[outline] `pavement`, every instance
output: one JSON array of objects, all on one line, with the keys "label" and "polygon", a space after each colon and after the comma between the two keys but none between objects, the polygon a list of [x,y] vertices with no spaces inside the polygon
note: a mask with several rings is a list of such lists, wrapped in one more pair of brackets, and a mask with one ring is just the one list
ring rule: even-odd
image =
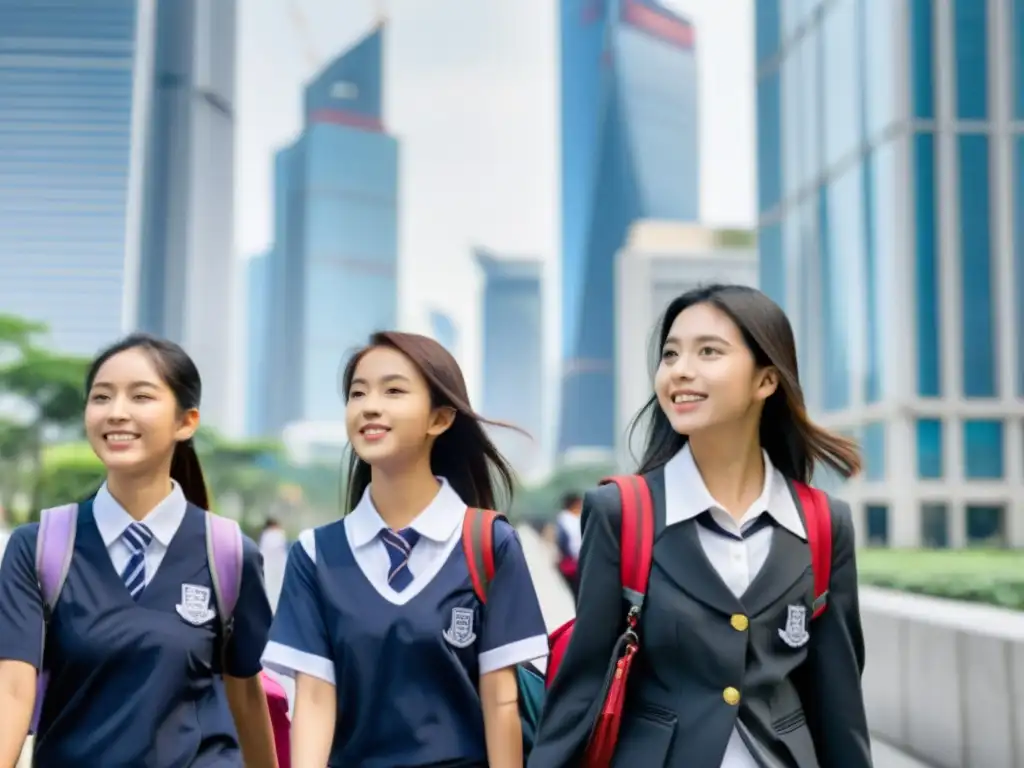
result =
[{"label": "pavement", "polygon": [[[553,630],[574,616],[574,603],[571,593],[556,570],[554,554],[550,545],[539,536],[534,529],[523,526],[519,531],[526,558],[549,631]],[[890,745],[873,738],[872,747],[874,768],[930,768],[927,764],[904,754]]]}]

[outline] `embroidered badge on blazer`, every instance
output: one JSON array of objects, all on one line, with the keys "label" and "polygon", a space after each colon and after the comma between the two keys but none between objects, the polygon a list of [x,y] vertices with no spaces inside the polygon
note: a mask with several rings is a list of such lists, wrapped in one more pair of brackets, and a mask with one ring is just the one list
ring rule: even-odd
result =
[{"label": "embroidered badge on blazer", "polygon": [[786,624],[784,628],[778,630],[779,635],[786,644],[793,648],[799,648],[805,645],[809,639],[809,634],[807,630],[807,608],[802,605],[788,605]]},{"label": "embroidered badge on blazer", "polygon": [[451,645],[460,649],[470,647],[475,641],[477,636],[474,631],[474,613],[472,609],[457,607],[452,609],[450,628],[443,631],[443,638]]},{"label": "embroidered badge on blazer", "polygon": [[216,616],[216,612],[210,607],[211,593],[210,588],[191,584],[182,584],[182,596],[181,601],[176,607],[178,614],[187,622],[195,626],[199,626],[208,622]]}]

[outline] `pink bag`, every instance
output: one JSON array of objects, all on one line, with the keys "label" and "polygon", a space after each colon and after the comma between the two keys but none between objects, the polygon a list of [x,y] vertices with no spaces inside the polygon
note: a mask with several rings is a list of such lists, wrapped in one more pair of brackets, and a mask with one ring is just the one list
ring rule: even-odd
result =
[{"label": "pink bag", "polygon": [[264,689],[266,693],[275,742],[279,768],[291,768],[290,753],[290,722],[288,714],[288,700],[284,688],[275,680],[265,672],[261,672],[261,677]]}]

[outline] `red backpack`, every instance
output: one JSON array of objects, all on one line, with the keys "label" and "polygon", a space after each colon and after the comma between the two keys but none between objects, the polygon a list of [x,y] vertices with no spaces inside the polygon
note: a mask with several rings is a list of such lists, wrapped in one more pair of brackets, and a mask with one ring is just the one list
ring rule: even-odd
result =
[{"label": "red backpack", "polygon": [[[612,763],[620,727],[627,683],[634,658],[640,646],[637,630],[652,561],[655,523],[652,497],[645,479],[640,475],[605,478],[601,484],[614,483],[619,487],[622,499],[622,514],[620,538],[620,568],[623,596],[630,606],[625,617],[625,628],[613,651],[612,659],[615,669],[606,690],[604,701],[591,735],[582,764],[585,768],[602,768]],[[804,511],[814,579],[813,619],[826,610],[831,569],[832,541],[832,525],[827,495],[800,482],[794,482],[794,488]],[[571,620],[551,633],[546,682],[549,687],[557,672],[572,637],[575,620]]]}]

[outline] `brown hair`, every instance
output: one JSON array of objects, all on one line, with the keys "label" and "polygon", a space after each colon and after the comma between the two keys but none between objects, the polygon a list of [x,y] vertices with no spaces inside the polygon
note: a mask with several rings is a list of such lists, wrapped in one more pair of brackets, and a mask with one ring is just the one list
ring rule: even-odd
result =
[{"label": "brown hair", "polygon": [[[795,341],[791,325],[783,310],[764,293],[745,286],[716,284],[692,290],[674,299],[667,308],[661,322],[658,343],[659,354],[677,316],[686,309],[697,304],[709,304],[724,312],[736,323],[758,367],[775,367],[779,377],[779,387],[765,402],[759,429],[760,442],[775,467],[788,479],[810,482],[817,463],[825,464],[844,477],[851,477],[861,470],[861,460],[856,442],[815,425],[808,416],[799,380]],[[635,417],[630,428],[631,436],[645,418],[649,418],[647,440],[639,471],[645,473],[664,465],[686,444],[688,437],[675,432],[653,395]]]},{"label": "brown hair", "polygon": [[[515,476],[509,463],[494,445],[484,429],[484,424],[523,431],[511,425],[485,419],[472,409],[462,371],[454,357],[437,341],[422,335],[392,331],[382,331],[372,334],[367,345],[353,354],[346,364],[342,378],[343,396],[347,402],[357,364],[372,349],[383,347],[394,349],[409,359],[425,379],[429,388],[432,408],[451,407],[456,414],[452,425],[436,439],[431,452],[431,469],[434,475],[446,478],[450,485],[469,506],[491,509],[511,503]],[[348,458],[346,512],[355,508],[370,483],[371,467],[350,450]]]}]

